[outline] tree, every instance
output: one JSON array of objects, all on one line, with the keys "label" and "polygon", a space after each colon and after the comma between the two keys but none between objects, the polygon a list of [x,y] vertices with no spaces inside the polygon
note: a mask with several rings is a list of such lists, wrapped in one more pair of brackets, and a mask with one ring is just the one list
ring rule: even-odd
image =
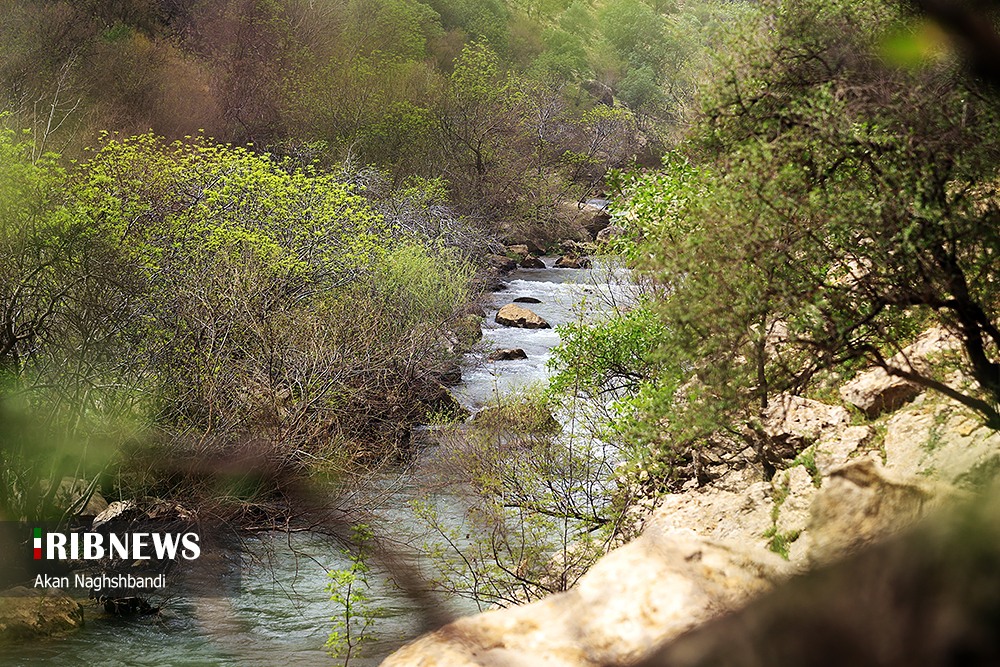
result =
[{"label": "tree", "polygon": [[[991,428],[1000,428],[1000,332],[998,328],[1000,225],[996,178],[1000,127],[995,96],[964,71],[958,59],[942,45],[923,54],[916,66],[897,65],[886,58],[887,40],[910,37],[921,19],[893,2],[769,3],[748,29],[702,99],[703,109],[687,151],[698,167],[678,158],[672,165],[688,174],[669,191],[659,190],[659,176],[638,180],[633,190],[638,218],[652,242],[645,248],[654,257],[647,266],[673,291],[661,309],[668,333],[662,346],[672,370],[688,382],[674,382],[659,400],[659,411],[673,412],[670,429],[690,442],[719,424],[719,413],[748,420],[776,391],[804,391],[822,368],[846,370],[873,363],[893,375],[942,392],[977,412]],[[974,383],[949,385],[939,373],[888,362],[920,328],[938,322],[961,336],[965,358],[959,361]],[[770,334],[777,321],[787,327],[786,343],[775,351]]]}]

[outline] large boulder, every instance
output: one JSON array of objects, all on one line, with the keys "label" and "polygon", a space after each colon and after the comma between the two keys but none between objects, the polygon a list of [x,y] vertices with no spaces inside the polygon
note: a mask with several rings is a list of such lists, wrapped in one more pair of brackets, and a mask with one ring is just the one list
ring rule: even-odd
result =
[{"label": "large boulder", "polygon": [[0,645],[11,642],[64,634],[80,628],[84,622],[82,605],[56,588],[38,589],[20,586],[0,593]]},{"label": "large boulder", "polygon": [[810,544],[808,558],[812,564],[826,564],[843,557],[865,546],[911,525],[948,496],[928,486],[893,478],[869,456],[862,456],[831,472],[812,502],[809,523]]},{"label": "large boulder", "polygon": [[623,227],[616,225],[609,225],[596,234],[595,241],[601,245],[606,244],[625,235],[625,231]]},{"label": "large boulder", "polygon": [[850,415],[846,409],[840,406],[831,406],[815,400],[788,394],[781,394],[771,401],[764,415],[763,431],[767,438],[763,448],[763,458],[776,467],[782,467],[782,460],[793,458],[805,448],[837,430],[848,426],[850,422]]},{"label": "large boulder", "polygon": [[654,647],[740,605],[789,576],[790,566],[772,553],[701,538],[686,531],[668,531],[652,523],[640,538],[604,557],[583,576],[574,588],[527,605],[493,611],[461,619],[404,647],[384,660],[383,667],[421,666],[432,667],[486,665],[545,665],[551,667],[573,667],[630,664],[649,655]]},{"label": "large boulder", "polygon": [[591,262],[589,258],[585,257],[575,257],[564,255],[557,260],[554,265],[557,268],[584,269],[591,267]]},{"label": "large boulder", "polygon": [[489,254],[484,257],[487,264],[501,274],[505,274],[514,271],[517,267],[517,263],[515,260],[505,256],[493,254]]},{"label": "large boulder", "polygon": [[[922,388],[914,383],[889,373],[884,368],[876,368],[860,374],[840,388],[840,395],[843,400],[859,408],[871,419],[884,412],[896,410],[921,392]],[[915,342],[887,360],[887,366],[891,369],[924,374],[929,371],[931,364],[930,356],[961,348],[961,340],[943,327],[935,327],[924,332]]]},{"label": "large boulder", "polygon": [[1000,508],[994,495],[993,500],[950,509],[905,535],[899,535],[835,565],[795,578],[736,613],[711,622],[663,648],[641,667],[692,667],[699,666],[758,667],[765,664],[786,667],[819,667],[847,665],[877,665],[888,667],[997,664],[1000,653],[1000,634],[997,630],[1000,607]]},{"label": "large boulder", "polygon": [[507,304],[501,308],[495,317],[495,322],[505,326],[532,329],[547,329],[552,327],[543,319],[530,310],[521,307],[514,304]]},{"label": "large boulder", "polygon": [[520,264],[521,268],[530,269],[545,269],[546,267],[545,263],[539,258],[533,255],[528,255],[522,259]]}]

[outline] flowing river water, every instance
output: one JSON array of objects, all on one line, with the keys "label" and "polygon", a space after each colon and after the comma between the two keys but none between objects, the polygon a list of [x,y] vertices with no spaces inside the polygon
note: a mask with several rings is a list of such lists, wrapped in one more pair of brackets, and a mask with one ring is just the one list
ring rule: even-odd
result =
[{"label": "flowing river water", "polygon": [[[350,560],[330,538],[304,533],[263,537],[250,550],[268,554],[266,563],[244,568],[238,598],[172,598],[157,615],[122,618],[106,615],[101,607],[85,605],[85,627],[67,637],[37,640],[9,649],[0,649],[0,667],[27,665],[132,665],[149,667],[219,665],[246,666],[294,665],[298,667],[344,664],[323,647],[333,627],[332,617],[343,612],[330,598],[328,572],[350,567]],[[529,355],[527,360],[484,362],[481,355],[471,355],[463,368],[463,381],[451,392],[474,412],[498,393],[546,379],[551,349],[560,341],[554,327],[606,309],[609,300],[620,297],[617,274],[599,266],[594,270],[556,269],[518,270],[506,277],[507,287],[494,295],[484,328],[484,348],[521,348]],[[421,618],[404,594],[391,585],[384,574],[374,571],[369,577],[372,598],[370,608],[379,610],[367,632],[373,637],[349,663],[354,667],[373,667],[389,653],[422,633]],[[433,504],[446,519],[461,521],[462,504],[446,494],[429,494],[423,482],[420,458],[408,468],[380,478],[383,521],[413,535],[417,522],[409,506],[416,498]],[[554,329],[531,330],[501,327],[492,321],[498,309],[518,297],[533,297],[541,302],[521,304],[547,320]],[[454,601],[448,612],[455,616],[479,611],[472,602]],[[434,449],[432,433],[421,433],[428,452]],[[550,268],[556,258],[543,258]]]}]

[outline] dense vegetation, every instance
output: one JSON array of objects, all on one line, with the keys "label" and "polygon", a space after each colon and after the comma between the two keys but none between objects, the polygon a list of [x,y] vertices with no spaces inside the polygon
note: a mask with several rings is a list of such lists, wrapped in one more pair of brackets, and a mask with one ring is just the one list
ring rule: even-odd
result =
[{"label": "dense vegetation", "polygon": [[[673,131],[704,55],[742,5],[708,2],[679,7],[628,0],[609,4],[378,0],[342,3],[295,0],[226,0],[47,2],[4,2],[0,44],[0,96],[3,126],[2,330],[0,344],[4,420],[39,414],[52,442],[130,442],[128,455],[78,455],[57,447],[33,465],[35,445],[10,429],[4,453],[2,510],[12,516],[57,517],[57,481],[66,475],[95,478],[110,495],[203,491],[243,501],[280,490],[283,474],[302,475],[316,459],[338,471],[350,460],[379,460],[405,450],[410,426],[454,409],[438,384],[455,366],[447,340],[472,334],[463,308],[478,295],[471,278],[498,243],[530,239],[542,246],[581,233],[573,204],[601,190],[605,173],[657,154]],[[177,464],[195,454],[205,462],[236,459],[220,486]]]},{"label": "dense vegetation", "polygon": [[[870,365],[946,394],[1000,427],[1000,324],[998,318],[997,95],[986,81],[991,41],[960,31],[970,23],[890,0],[782,2],[598,0],[136,0],[65,2],[9,0],[0,30],[0,516],[59,518],[58,481],[65,476],[93,479],[113,496],[186,494],[229,513],[298,492],[301,480],[407,454],[410,427],[458,412],[439,383],[454,371],[455,355],[479,328],[468,307],[479,296],[483,257],[514,241],[544,245],[581,234],[575,203],[612,190],[629,232],[613,247],[636,271],[636,297],[601,321],[564,327],[548,392],[512,401],[513,421],[443,431],[439,461],[442,483],[470,491],[470,519],[484,539],[460,544],[428,509],[425,516],[452,550],[438,550],[439,587],[504,605],[570,586],[594,556],[628,535],[627,507],[637,493],[674,489],[698,475],[698,450],[759,437],[761,416],[778,392],[804,393]],[[964,342],[966,384],[946,385],[940,373],[892,368],[886,361],[932,322],[950,327]],[[580,446],[547,432],[542,404],[586,414],[601,447]],[[994,27],[994,15],[962,5],[961,15]]]},{"label": "dense vegetation", "polygon": [[[655,443],[651,456],[643,453],[638,464],[668,489],[696,473],[695,452],[707,442],[757,442],[763,412],[778,392],[809,393],[822,381],[847,377],[869,365],[945,394],[972,409],[991,427],[999,426],[997,251],[997,118],[995,90],[970,72],[959,41],[949,41],[945,28],[913,8],[892,2],[770,3],[732,39],[698,97],[699,110],[686,137],[669,152],[660,171],[632,176],[626,184],[632,218],[645,241],[623,248],[667,294],[644,308],[659,317],[659,330],[634,325],[648,316],[629,313],[600,327],[569,331],[559,357],[562,383],[627,391],[614,422],[638,443]],[[944,382],[945,369],[902,369],[887,361],[934,322],[948,327],[964,341],[964,385]],[[579,345],[598,352],[587,364],[573,363]],[[993,16],[963,8],[986,26]]]}]

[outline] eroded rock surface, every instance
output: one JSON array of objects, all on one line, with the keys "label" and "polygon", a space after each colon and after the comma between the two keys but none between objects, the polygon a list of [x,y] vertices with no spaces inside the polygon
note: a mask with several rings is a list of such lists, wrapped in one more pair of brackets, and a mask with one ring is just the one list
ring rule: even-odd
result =
[{"label": "eroded rock surface", "polygon": [[83,609],[80,604],[58,589],[36,589],[20,586],[3,592],[0,596],[0,644],[41,637],[65,634],[83,626]]},{"label": "eroded rock surface", "polygon": [[790,575],[789,565],[773,554],[738,545],[717,542],[682,532],[665,530],[653,524],[638,539],[604,557],[570,590],[527,605],[462,618],[400,649],[382,662],[383,667],[497,665],[597,666],[632,663],[648,655],[654,647],[727,610],[731,610]]},{"label": "eroded rock surface", "polygon": [[495,317],[497,323],[505,326],[532,329],[546,329],[551,328],[548,322],[530,310],[514,304],[507,304],[501,308]]}]

